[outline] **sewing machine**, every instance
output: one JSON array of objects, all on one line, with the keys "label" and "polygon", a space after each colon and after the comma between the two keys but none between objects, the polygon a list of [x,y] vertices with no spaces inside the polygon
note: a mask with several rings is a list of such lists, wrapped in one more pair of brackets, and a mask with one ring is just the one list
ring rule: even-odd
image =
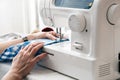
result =
[{"label": "sewing machine", "polygon": [[40,0],[39,8],[39,12],[44,25],[54,27],[61,36],[65,35],[61,33],[63,32],[72,31],[68,34],[72,36],[69,37],[70,41],[67,41],[47,46],[44,47],[44,51],[48,52],[50,55],[41,62],[39,64],[45,67],[70,77],[76,80],[116,80],[120,78],[120,49],[120,35],[119,37],[120,31],[120,0]]}]

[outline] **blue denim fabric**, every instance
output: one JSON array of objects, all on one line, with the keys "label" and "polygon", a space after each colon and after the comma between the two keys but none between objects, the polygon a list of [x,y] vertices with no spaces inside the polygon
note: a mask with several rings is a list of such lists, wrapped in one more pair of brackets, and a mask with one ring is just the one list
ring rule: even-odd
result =
[{"label": "blue denim fabric", "polygon": [[[29,44],[35,42],[44,42],[44,46],[45,46],[57,43],[65,41],[69,41],[70,40],[66,39],[59,41],[61,40],[57,40],[43,39],[38,39],[34,40],[28,41],[15,45],[9,47],[5,50],[3,52],[0,56],[0,62],[11,62],[13,58],[17,55],[21,48],[24,47]],[[35,56],[41,54],[43,52],[42,48],[38,50]]]}]

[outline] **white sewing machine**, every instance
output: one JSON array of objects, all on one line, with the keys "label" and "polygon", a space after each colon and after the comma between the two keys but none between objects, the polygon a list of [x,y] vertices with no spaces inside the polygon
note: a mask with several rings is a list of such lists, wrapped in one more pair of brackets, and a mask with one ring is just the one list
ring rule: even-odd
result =
[{"label": "white sewing machine", "polygon": [[40,7],[39,11],[44,24],[44,25],[49,26],[51,26],[55,28],[61,28],[60,32],[63,33],[62,28],[66,28],[64,29],[65,31],[64,32],[70,29],[71,31],[71,36],[70,41],[68,41],[51,45],[43,47],[45,51],[51,54],[46,59],[41,62],[41,65],[61,73],[66,75],[74,79],[79,80],[116,80],[120,78],[120,73],[119,68],[120,68],[119,64],[120,58],[120,29],[120,0],[40,0]]}]

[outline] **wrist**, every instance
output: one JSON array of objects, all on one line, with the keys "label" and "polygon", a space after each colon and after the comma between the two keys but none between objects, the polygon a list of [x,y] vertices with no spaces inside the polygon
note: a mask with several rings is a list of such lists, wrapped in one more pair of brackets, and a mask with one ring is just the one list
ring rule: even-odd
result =
[{"label": "wrist", "polygon": [[30,34],[26,36],[27,38],[27,40],[34,40],[35,38],[33,34]]},{"label": "wrist", "polygon": [[21,39],[25,42],[28,41],[28,38],[26,36]]},{"label": "wrist", "polygon": [[10,71],[1,79],[4,80],[23,80],[23,77],[21,75],[11,71]]},{"label": "wrist", "polygon": [[13,76],[15,80],[23,80],[23,77],[18,74],[14,73],[13,74],[12,78]]},{"label": "wrist", "polygon": [[45,38],[46,36],[46,32],[40,32],[32,34],[33,38],[36,39]]}]

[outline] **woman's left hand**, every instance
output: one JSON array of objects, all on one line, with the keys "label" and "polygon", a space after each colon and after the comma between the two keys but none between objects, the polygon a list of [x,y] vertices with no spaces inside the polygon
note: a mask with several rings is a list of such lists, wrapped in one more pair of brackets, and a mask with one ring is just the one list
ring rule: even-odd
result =
[{"label": "woman's left hand", "polygon": [[60,36],[56,33],[57,32],[52,31],[48,32],[41,32],[33,33],[33,37],[34,35],[35,39],[44,38],[48,38],[52,40],[54,40],[58,37]]}]

